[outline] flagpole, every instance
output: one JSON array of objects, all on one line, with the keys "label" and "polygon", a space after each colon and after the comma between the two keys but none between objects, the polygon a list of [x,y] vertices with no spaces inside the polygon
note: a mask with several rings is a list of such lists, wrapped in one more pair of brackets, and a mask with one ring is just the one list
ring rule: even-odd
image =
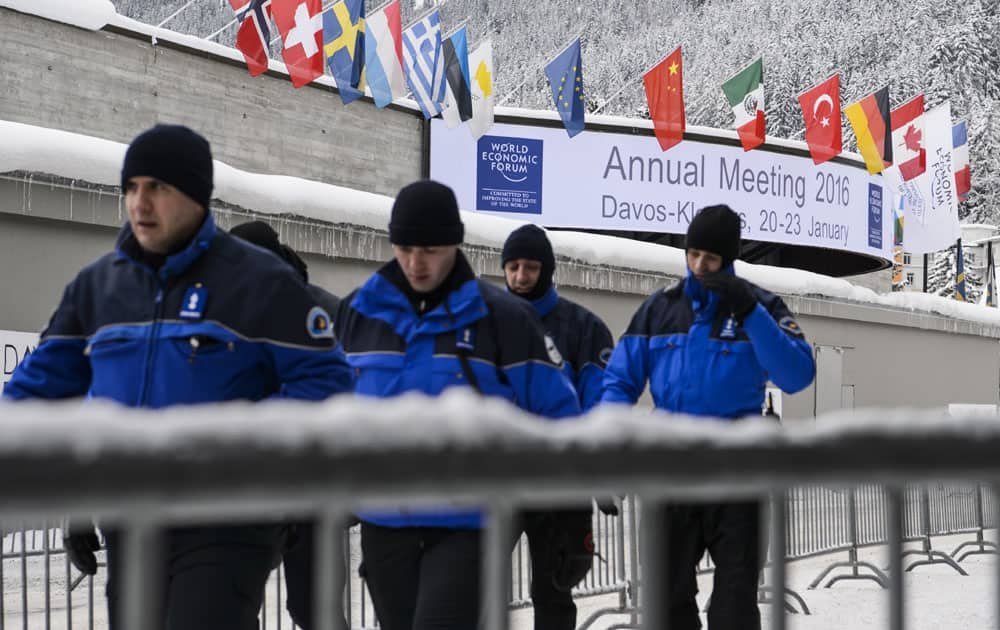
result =
[{"label": "flagpole", "polygon": [[414,25],[427,17],[439,9],[435,6],[433,6],[422,13],[416,18],[406,25],[401,28],[402,31],[405,31],[409,29]]},{"label": "flagpole", "polygon": [[620,95],[624,93],[626,89],[630,88],[634,85],[632,84],[638,79],[634,78],[633,79],[625,83],[618,91],[608,98],[598,106],[595,110],[590,113],[597,114],[601,112],[604,108],[607,105]]},{"label": "flagpole", "polygon": [[366,11],[366,19],[367,16],[381,11],[391,4],[397,0],[388,0],[374,9],[370,11]]},{"label": "flagpole", "polygon": [[663,62],[677,51],[680,47],[678,46],[673,50],[645,69],[639,76],[643,76],[647,74]]},{"label": "flagpole", "polygon": [[[341,0],[333,0],[326,4],[322,5],[319,15],[321,15],[334,5]],[[281,35],[279,31],[277,36],[271,39],[269,43],[270,45],[276,42],[281,41]]]},{"label": "flagpole", "polygon": [[465,26],[466,26],[470,19],[467,17],[460,22],[450,31],[441,36],[443,40],[449,38],[459,30]]},{"label": "flagpole", "polygon": [[576,36],[571,39],[569,43],[562,47],[556,54],[548,56],[545,61],[540,64],[536,65],[532,72],[525,74],[526,78],[513,89],[509,91],[507,95],[501,101],[497,103],[497,106],[501,106],[505,103],[519,90],[528,83],[531,77],[537,77],[538,70],[542,69],[554,59],[564,52],[579,39],[584,35],[585,31],[580,31]]}]

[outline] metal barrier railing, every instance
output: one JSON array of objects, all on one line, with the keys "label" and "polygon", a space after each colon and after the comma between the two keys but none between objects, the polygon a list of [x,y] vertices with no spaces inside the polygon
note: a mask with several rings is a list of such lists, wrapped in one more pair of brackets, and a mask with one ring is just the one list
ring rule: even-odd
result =
[{"label": "metal barrier railing", "polygon": [[[535,507],[633,488],[641,499],[643,531],[659,531],[654,525],[664,517],[664,502],[774,496],[769,534],[774,557],[785,560],[885,543],[891,568],[880,577],[889,591],[891,629],[903,628],[902,573],[905,541],[917,542],[926,557],[932,536],[962,532],[975,538],[960,544],[988,554],[996,549],[983,540],[983,529],[997,521],[997,501],[984,484],[929,483],[933,479],[1000,479],[995,453],[1000,444],[1000,425],[987,420],[945,421],[936,415],[907,413],[907,432],[880,429],[868,416],[840,433],[749,424],[725,427],[703,422],[690,424],[616,413],[540,431],[506,405],[488,405],[471,398],[464,412],[474,409],[483,428],[470,434],[466,424],[450,417],[460,406],[435,404],[432,417],[396,403],[365,406],[355,402],[291,409],[264,406],[250,414],[240,406],[240,422],[218,422],[219,409],[160,412],[153,422],[140,412],[114,410],[116,436],[102,441],[87,433],[88,447],[82,457],[76,445],[84,428],[102,435],[107,408],[3,408],[5,425],[15,436],[38,426],[40,417],[55,422],[27,448],[0,441],[0,520],[96,514],[124,531],[124,611],[128,627],[150,626],[148,599],[155,576],[149,559],[163,527],[222,519],[233,522],[258,518],[261,512],[317,517],[319,557],[338,544],[335,523],[348,511],[388,501],[413,506],[446,499],[488,506],[487,559],[484,569],[484,602],[489,630],[504,627],[508,607],[489,604],[524,604],[526,553],[509,549],[513,502]],[[598,548],[604,558],[577,591],[577,597],[617,593],[619,603],[608,610],[630,615],[631,623],[660,628],[660,597],[642,598],[641,592],[656,592],[663,578],[664,561],[655,536],[640,540],[638,503],[629,499],[620,518],[597,517]],[[5,591],[0,618],[11,624],[12,606],[43,611],[45,628],[57,626],[56,615],[64,615],[67,627],[82,627],[73,589],[58,590],[75,579],[59,549],[58,533],[36,523],[4,537],[3,581],[20,572],[21,593]],[[777,611],[771,622],[783,628],[788,591],[784,583],[784,562],[774,562],[764,590]],[[352,627],[372,624],[360,584],[351,579]],[[279,590],[268,601],[267,627],[288,627]],[[317,575],[319,592],[331,592],[340,566],[324,566]],[[402,417],[416,432],[399,435],[398,426],[372,416]],[[334,611],[318,609],[324,630],[340,625]],[[84,580],[93,611],[95,581]],[[52,604],[65,596],[65,612]],[[96,610],[88,623],[99,627]],[[927,470],[930,452],[937,467]],[[24,614],[16,625],[29,626]]]}]

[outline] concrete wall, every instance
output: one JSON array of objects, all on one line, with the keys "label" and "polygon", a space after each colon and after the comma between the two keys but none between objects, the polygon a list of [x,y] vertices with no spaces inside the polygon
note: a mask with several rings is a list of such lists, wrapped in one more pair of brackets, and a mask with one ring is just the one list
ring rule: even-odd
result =
[{"label": "concrete wall", "polygon": [[251,78],[243,64],[164,41],[155,45],[147,38],[110,28],[96,33],[0,8],[0,119],[55,128],[126,143],[139,132],[158,122],[183,123],[204,134],[210,141],[216,158],[244,170],[301,177],[389,195],[421,175],[423,118],[417,113],[392,107],[379,111],[369,99],[344,107],[333,88],[311,85],[295,90],[286,75],[271,74]]}]

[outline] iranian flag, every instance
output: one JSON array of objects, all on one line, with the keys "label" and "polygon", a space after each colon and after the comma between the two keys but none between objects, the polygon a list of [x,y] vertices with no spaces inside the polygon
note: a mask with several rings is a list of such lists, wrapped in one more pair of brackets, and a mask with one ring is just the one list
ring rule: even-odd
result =
[{"label": "iranian flag", "polygon": [[763,69],[762,58],[759,58],[723,84],[722,88],[733,110],[735,118],[735,127],[745,151],[749,151],[763,144],[765,136]]}]

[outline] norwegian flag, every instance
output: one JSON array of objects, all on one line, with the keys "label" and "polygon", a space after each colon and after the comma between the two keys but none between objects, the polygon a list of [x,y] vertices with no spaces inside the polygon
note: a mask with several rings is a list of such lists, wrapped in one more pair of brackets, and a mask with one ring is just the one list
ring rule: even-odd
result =
[{"label": "norwegian flag", "polygon": [[256,76],[266,71],[268,67],[268,44],[271,38],[269,24],[271,17],[271,0],[229,0],[232,7],[240,23],[236,41],[236,46],[244,56],[251,76]]}]

